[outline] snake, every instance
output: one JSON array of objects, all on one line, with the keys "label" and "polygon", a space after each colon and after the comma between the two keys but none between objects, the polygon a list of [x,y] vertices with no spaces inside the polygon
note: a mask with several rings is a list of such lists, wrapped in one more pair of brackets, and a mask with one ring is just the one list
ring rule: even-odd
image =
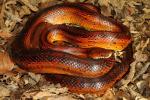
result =
[{"label": "snake", "polygon": [[[80,93],[86,93],[97,94],[99,95],[104,94],[107,89],[110,88],[128,72],[130,61],[132,57],[130,46],[132,40],[131,36],[128,32],[127,28],[122,24],[114,19],[105,16],[101,14],[99,8],[91,4],[85,3],[63,3],[61,4],[57,4],[53,6],[43,9],[33,15],[27,22],[25,26],[18,36],[17,35],[11,45],[11,51],[10,55],[14,63],[20,67],[20,68],[31,72],[45,74],[46,79],[54,83],[59,83],[63,86],[66,86],[71,92]],[[121,62],[116,61],[114,54],[116,52],[122,52],[122,51],[126,52],[121,59]]]}]

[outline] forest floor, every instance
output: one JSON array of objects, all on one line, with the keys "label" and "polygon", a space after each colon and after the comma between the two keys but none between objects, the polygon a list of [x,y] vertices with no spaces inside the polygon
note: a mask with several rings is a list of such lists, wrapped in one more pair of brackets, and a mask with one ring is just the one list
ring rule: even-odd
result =
[{"label": "forest floor", "polygon": [[[24,100],[28,99],[49,100],[61,100],[59,99],[66,100],[150,100],[150,1],[148,0],[0,0],[0,75],[0,100],[18,100],[20,99]],[[60,3],[65,2],[84,2],[91,3],[97,6],[101,9],[101,13],[106,16],[114,18],[121,22],[128,27],[133,39],[133,43],[132,45],[134,54],[133,55],[134,61],[130,65],[130,69],[128,74],[112,88],[106,91],[106,92],[103,96],[99,96],[87,94],[77,94],[68,92],[67,88],[59,86],[60,84],[55,85],[47,82],[41,74],[35,74],[30,72],[26,73],[21,73],[17,70],[12,70],[17,67],[17,66],[12,63],[8,54],[7,53],[9,45],[14,38],[22,29],[30,15],[37,12],[37,11],[46,7],[54,5]]]}]

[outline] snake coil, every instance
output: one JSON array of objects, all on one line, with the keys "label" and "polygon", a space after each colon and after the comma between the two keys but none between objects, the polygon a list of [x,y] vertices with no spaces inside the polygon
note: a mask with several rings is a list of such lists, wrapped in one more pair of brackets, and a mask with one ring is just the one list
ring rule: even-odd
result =
[{"label": "snake coil", "polygon": [[13,61],[21,68],[25,70],[37,73],[48,73],[47,78],[51,81],[55,83],[61,83],[61,85],[68,87],[70,91],[80,93],[90,93],[103,94],[108,88],[112,87],[117,80],[121,79],[124,74],[128,71],[129,65],[128,61],[131,56],[126,54],[122,59],[122,63],[115,61],[113,55],[115,51],[128,51],[126,49],[131,42],[131,36],[127,32],[125,27],[121,24],[115,21],[100,14],[98,8],[90,4],[84,3],[68,3],[66,4],[59,4],[45,9],[36,14],[33,18],[29,20],[20,34],[15,39],[11,46],[11,56]]}]

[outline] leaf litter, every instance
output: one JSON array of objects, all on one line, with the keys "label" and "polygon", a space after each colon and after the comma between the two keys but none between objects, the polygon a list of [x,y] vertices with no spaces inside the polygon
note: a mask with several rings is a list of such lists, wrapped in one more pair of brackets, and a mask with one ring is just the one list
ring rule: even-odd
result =
[{"label": "leaf litter", "polygon": [[[150,99],[150,40],[150,0],[1,0],[0,3],[0,91],[0,99],[5,100],[10,100],[8,99],[14,100],[19,99],[26,100],[24,99],[47,100],[61,100],[59,99],[68,100],[120,100],[118,99],[128,100],[132,99],[139,100],[146,100]],[[63,87],[59,84],[55,85],[46,81],[42,75],[24,71],[18,68],[18,66],[14,65],[7,53],[9,50],[8,48],[10,43],[15,37],[22,29],[30,15],[37,12],[38,10],[60,3],[64,2],[84,2],[91,3],[97,6],[101,9],[101,13],[105,15],[116,19],[121,22],[128,27],[133,39],[133,50],[134,54],[133,55],[134,61],[130,65],[130,70],[128,74],[112,88],[108,90],[104,95],[100,97],[95,95],[86,94],[84,95],[80,94],[70,93],[66,87]]]}]

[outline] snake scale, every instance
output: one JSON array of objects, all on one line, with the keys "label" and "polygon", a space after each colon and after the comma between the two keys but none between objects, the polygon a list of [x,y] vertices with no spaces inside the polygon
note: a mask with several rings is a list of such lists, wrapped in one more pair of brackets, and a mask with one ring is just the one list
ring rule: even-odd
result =
[{"label": "snake scale", "polygon": [[132,57],[130,53],[126,53],[121,59],[121,63],[116,61],[113,55],[115,51],[122,51],[129,52],[132,50],[128,50],[129,46],[127,45],[131,44],[131,37],[127,30],[125,26],[118,22],[112,19],[107,17],[100,14],[96,6],[86,3],[66,3],[64,4],[58,4],[54,6],[49,7],[42,10],[36,14],[32,18],[28,20],[26,25],[20,33],[11,44],[11,57],[14,62],[21,68],[30,72],[47,74],[46,77],[49,80],[54,83],[59,83],[63,86],[67,86],[70,91],[78,93],[82,93],[103,94],[106,90],[114,85],[114,83],[123,77],[128,70],[129,69],[130,59]]}]

